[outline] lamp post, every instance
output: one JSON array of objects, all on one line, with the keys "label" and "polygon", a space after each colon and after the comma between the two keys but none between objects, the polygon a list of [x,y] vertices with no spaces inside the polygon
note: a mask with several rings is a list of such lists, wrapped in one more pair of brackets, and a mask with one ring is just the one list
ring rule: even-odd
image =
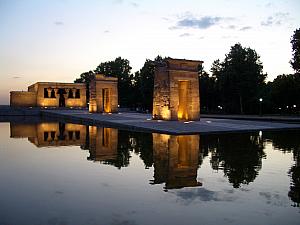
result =
[{"label": "lamp post", "polygon": [[259,108],[259,115],[262,116],[262,103],[263,99],[261,98],[259,98],[260,107]]}]

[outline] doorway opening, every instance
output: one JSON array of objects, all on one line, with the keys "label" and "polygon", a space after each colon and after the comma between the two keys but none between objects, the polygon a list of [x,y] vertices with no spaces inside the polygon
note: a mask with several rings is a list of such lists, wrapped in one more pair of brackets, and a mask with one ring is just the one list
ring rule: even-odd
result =
[{"label": "doorway opening", "polygon": [[111,112],[110,100],[109,89],[107,88],[103,89],[102,90],[102,99],[103,107],[103,111],[107,113]]},{"label": "doorway opening", "polygon": [[59,98],[59,107],[65,107],[66,106],[65,103],[65,96],[66,92],[65,89],[60,89],[58,90]]},{"label": "doorway opening", "polygon": [[179,99],[178,112],[178,120],[188,120],[188,89],[189,81],[179,81],[178,86]]}]

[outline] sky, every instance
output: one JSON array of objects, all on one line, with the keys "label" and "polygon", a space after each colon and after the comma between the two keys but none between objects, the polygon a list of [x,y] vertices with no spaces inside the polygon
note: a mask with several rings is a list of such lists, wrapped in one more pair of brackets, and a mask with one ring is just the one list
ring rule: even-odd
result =
[{"label": "sky", "polygon": [[158,55],[179,58],[191,59],[204,61],[204,69],[209,72],[212,62],[217,59],[223,60],[226,54],[230,51],[230,47],[239,42],[243,46],[255,49],[260,56],[264,67],[264,72],[268,74],[268,80],[272,81],[279,74],[286,74],[294,72],[289,63],[292,56],[290,39],[294,31],[300,27],[300,0],[254,0],[250,1],[238,0],[164,0],[87,0],[83,1],[69,0],[0,0],[0,104],[9,104],[9,90],[27,90],[27,86],[38,81],[72,82],[84,72],[95,69],[101,62],[112,60],[120,56],[129,60],[132,67],[132,72],[139,70],[143,65],[146,59],[153,59]]}]

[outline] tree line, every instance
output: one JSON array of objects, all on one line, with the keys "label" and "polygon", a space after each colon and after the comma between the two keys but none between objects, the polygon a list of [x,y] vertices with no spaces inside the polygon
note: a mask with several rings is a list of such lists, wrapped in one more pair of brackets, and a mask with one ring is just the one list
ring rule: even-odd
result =
[{"label": "tree line", "polygon": [[[202,113],[227,113],[256,114],[261,111],[264,113],[299,113],[300,101],[300,28],[295,30],[291,38],[292,51],[293,55],[290,63],[295,72],[292,74],[283,74],[279,75],[272,81],[266,82],[267,74],[263,72],[263,65],[257,52],[249,47],[244,47],[239,43],[232,46],[222,62],[219,58],[213,62],[209,73],[205,71],[203,67],[199,65],[200,104]],[[75,81],[86,83],[88,88],[91,78],[98,73],[118,78],[119,106],[151,112],[152,108],[154,73],[154,65],[163,61],[165,58],[158,56],[154,60],[146,59],[142,68],[138,71],[132,74],[129,60],[119,57],[114,60],[100,63],[95,69],[81,74]],[[87,87],[87,96],[89,96],[89,91]]]}]

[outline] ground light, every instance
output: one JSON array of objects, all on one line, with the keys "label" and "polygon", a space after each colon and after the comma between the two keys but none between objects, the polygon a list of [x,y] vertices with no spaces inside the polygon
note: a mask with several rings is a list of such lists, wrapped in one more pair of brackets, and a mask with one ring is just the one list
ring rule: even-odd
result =
[{"label": "ground light", "polygon": [[260,105],[259,110],[259,115],[262,116],[262,104],[263,98],[259,98]]}]

